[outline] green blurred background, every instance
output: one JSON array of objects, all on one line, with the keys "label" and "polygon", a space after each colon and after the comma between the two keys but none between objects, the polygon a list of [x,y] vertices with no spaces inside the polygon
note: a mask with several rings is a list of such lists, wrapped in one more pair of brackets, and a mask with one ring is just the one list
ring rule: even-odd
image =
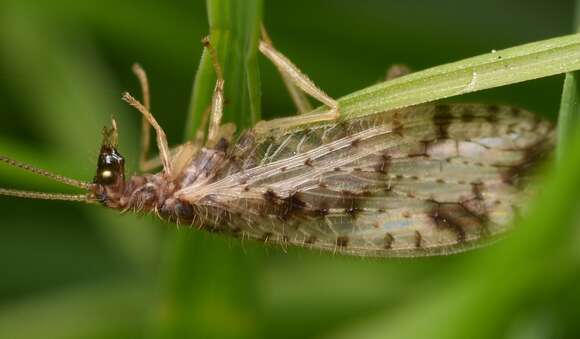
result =
[{"label": "green blurred background", "polygon": [[[527,250],[538,255],[512,269],[501,265],[503,254],[524,246],[525,238],[473,252],[447,257],[383,260],[348,258],[289,248],[268,247],[174,227],[149,216],[122,215],[102,208],[72,203],[0,198],[0,338],[288,338],[475,337],[530,338],[579,337],[578,251],[562,251],[562,242]],[[120,123],[121,151],[128,160],[129,173],[136,170],[140,116],[120,101],[121,91],[139,92],[129,66],[137,60],[146,68],[151,81],[153,111],[173,145],[182,141],[192,82],[201,54],[200,39],[209,32],[205,1],[110,1],[90,2],[61,0],[47,1],[0,1],[0,153],[76,178],[90,180],[94,174],[101,130],[113,113]],[[338,97],[383,80],[389,64],[404,63],[417,70],[498,49],[569,33],[573,27],[573,1],[501,0],[474,2],[451,0],[429,1],[276,1],[264,1],[263,19],[276,45],[331,96]],[[463,96],[452,100],[506,103],[521,106],[554,119],[558,110],[563,77],[559,76]],[[261,57],[260,62],[264,119],[288,114],[294,110],[275,69]],[[67,188],[0,165],[0,187],[69,192]]]}]

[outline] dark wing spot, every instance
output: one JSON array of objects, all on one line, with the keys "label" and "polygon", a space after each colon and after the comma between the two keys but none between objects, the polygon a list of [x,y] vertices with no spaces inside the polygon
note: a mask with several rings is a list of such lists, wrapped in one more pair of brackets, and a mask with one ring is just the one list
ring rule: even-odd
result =
[{"label": "dark wing spot", "polygon": [[416,248],[421,248],[423,244],[423,241],[421,233],[419,231],[415,230],[414,235],[415,239],[415,243],[414,244]]},{"label": "dark wing spot", "polygon": [[347,207],[346,209],[345,207],[345,212],[353,218],[356,218],[357,213],[361,211],[358,208],[354,207]]},{"label": "dark wing spot", "polygon": [[336,240],[336,244],[338,247],[342,247],[344,248],[348,247],[349,238],[346,236],[338,236]]},{"label": "dark wing spot", "polygon": [[307,158],[304,162],[304,165],[307,166],[312,167],[313,165],[312,160],[311,158]]},{"label": "dark wing spot", "polygon": [[468,123],[473,121],[475,118],[474,112],[473,112],[472,108],[468,107],[464,107],[460,118],[462,122]]},{"label": "dark wing spot", "polygon": [[272,238],[273,234],[272,232],[264,232],[262,236],[261,241],[266,242]]},{"label": "dark wing spot", "polygon": [[450,215],[444,210],[441,209],[441,204],[437,204],[430,216],[433,220],[438,229],[448,229],[454,232],[456,235],[457,242],[460,243],[464,242],[466,237],[465,231],[462,226],[456,223],[450,219]]},{"label": "dark wing spot", "polygon": [[306,208],[306,203],[300,199],[298,193],[293,193],[287,198],[283,199],[282,209],[282,213],[281,215],[282,219],[287,219],[291,216],[301,212]]},{"label": "dark wing spot", "polygon": [[521,113],[522,110],[520,108],[516,107],[511,107],[510,111],[512,115],[512,116],[517,117],[519,117]]},{"label": "dark wing spot", "polygon": [[305,241],[306,244],[314,244],[318,240],[316,236],[312,235],[308,237]]},{"label": "dark wing spot", "polygon": [[375,171],[379,173],[385,174],[387,173],[390,166],[391,161],[391,157],[389,155],[383,154],[379,162],[375,168]]},{"label": "dark wing spot", "polygon": [[547,158],[553,148],[553,146],[545,138],[537,143],[522,150],[524,153],[523,160],[518,165],[506,168],[502,173],[501,179],[504,183],[518,187],[522,178],[529,176],[538,165],[540,163]]},{"label": "dark wing spot", "polygon": [[449,128],[453,117],[450,112],[451,110],[450,106],[445,104],[442,104],[435,106],[435,113],[433,117],[434,123],[438,127],[437,134],[437,139],[445,139],[449,138]]},{"label": "dark wing spot", "polygon": [[351,146],[353,147],[357,147],[359,145],[361,140],[359,139],[361,138],[356,138],[351,141]]},{"label": "dark wing spot", "polygon": [[498,122],[497,111],[494,113],[490,114],[485,117],[485,120],[489,123],[494,124]]},{"label": "dark wing spot", "polygon": [[479,200],[483,200],[482,190],[483,186],[483,184],[481,183],[475,182],[477,183],[471,183],[472,191],[473,195]]},{"label": "dark wing spot", "polygon": [[223,152],[226,152],[229,146],[229,144],[228,140],[222,137],[220,139],[215,147],[215,149]]},{"label": "dark wing spot", "polygon": [[391,249],[392,245],[394,241],[394,237],[393,236],[390,232],[386,232],[386,233],[384,237],[384,248],[387,249]]},{"label": "dark wing spot", "polygon": [[499,106],[494,104],[490,105],[488,105],[487,108],[488,112],[489,112],[495,115],[495,114],[499,112]]},{"label": "dark wing spot", "polygon": [[361,210],[358,205],[358,202],[356,194],[346,190],[341,192],[342,198],[341,198],[343,206],[344,206],[345,213],[349,215],[353,218],[356,218],[357,215]]},{"label": "dark wing spot", "polygon": [[329,209],[326,207],[322,207],[317,210],[316,209],[316,213],[320,216],[325,216],[329,214]]},{"label": "dark wing spot", "polygon": [[438,229],[449,229],[456,234],[456,239],[458,243],[466,242],[466,234],[467,230],[471,230],[473,232],[479,231],[482,236],[488,233],[486,222],[486,218],[475,214],[462,205],[455,203],[436,203],[430,216],[433,220]]},{"label": "dark wing spot", "polygon": [[272,203],[277,203],[279,199],[279,197],[272,189],[268,189],[263,195],[264,199],[269,202]]},{"label": "dark wing spot", "polygon": [[393,123],[393,128],[392,133],[402,137],[404,136],[403,132],[404,128],[404,125],[398,120],[394,120]]}]

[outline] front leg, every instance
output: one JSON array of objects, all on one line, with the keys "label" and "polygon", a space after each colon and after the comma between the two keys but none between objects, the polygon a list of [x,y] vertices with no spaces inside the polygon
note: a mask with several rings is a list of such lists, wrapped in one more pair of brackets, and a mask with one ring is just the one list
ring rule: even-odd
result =
[{"label": "front leg", "polygon": [[[303,114],[309,112],[313,110],[312,106],[305,94],[295,85],[290,77],[284,72],[277,68],[290,97],[292,100],[297,110],[298,114]],[[264,26],[262,24],[261,29],[261,35],[263,41],[273,47],[273,43]]]},{"label": "front leg", "polygon": [[[321,89],[318,86],[284,55],[274,48],[270,39],[264,28],[262,26],[262,39],[259,45],[260,50],[276,67],[281,74],[283,79],[298,110],[301,115],[275,119],[268,121],[260,121],[255,127],[256,132],[260,133],[279,128],[290,128],[301,125],[319,122],[337,120],[340,116],[339,102],[329,96]],[[311,107],[307,100],[298,89],[322,102],[331,109],[327,112],[316,114],[303,114],[311,111]]]}]

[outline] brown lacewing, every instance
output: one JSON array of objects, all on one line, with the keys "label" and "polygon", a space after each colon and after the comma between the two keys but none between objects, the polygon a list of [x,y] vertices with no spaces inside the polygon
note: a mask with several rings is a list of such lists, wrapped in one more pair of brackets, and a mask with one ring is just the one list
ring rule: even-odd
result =
[{"label": "brown lacewing", "polygon": [[[271,243],[288,244],[359,256],[409,257],[454,253],[492,242],[510,229],[510,222],[531,194],[529,169],[554,148],[555,132],[553,124],[519,108],[481,104],[432,104],[381,112],[365,117],[345,120],[335,119],[339,110],[338,104],[317,87],[274,47],[265,35],[259,48],[280,70],[290,89],[296,86],[329,106],[329,112],[312,121],[312,116],[300,116],[266,122],[244,132],[235,140],[220,123],[223,100],[223,77],[214,51],[206,40],[218,78],[212,103],[207,143],[191,142],[170,150],[162,130],[149,111],[148,85],[144,72],[138,66],[134,69],[142,84],[144,105],[126,93],[124,99],[144,114],[144,119],[156,130],[163,171],[125,178],[123,158],[117,150],[117,126],[105,131],[96,173],[92,182],[83,182],[58,175],[0,156],[3,162],[85,190],[86,194],[76,195],[53,194],[0,189],[0,194],[32,198],[98,202],[107,207],[125,211],[152,213],[169,222]],[[144,150],[148,145],[149,125],[144,123]]]}]

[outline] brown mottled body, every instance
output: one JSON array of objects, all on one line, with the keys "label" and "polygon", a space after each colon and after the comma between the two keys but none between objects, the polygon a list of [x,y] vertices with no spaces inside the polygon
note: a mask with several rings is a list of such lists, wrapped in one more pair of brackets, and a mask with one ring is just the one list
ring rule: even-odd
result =
[{"label": "brown mottled body", "polygon": [[[112,128],[106,131],[98,162],[97,174],[91,183],[68,178],[1,156],[0,161],[88,191],[82,195],[51,194],[0,188],[0,194],[31,198],[99,202],[110,208],[153,213],[170,222],[270,243],[288,244],[360,256],[407,257],[452,253],[489,243],[505,233],[534,190],[529,184],[530,171],[555,145],[555,132],[552,124],[518,108],[494,105],[446,104],[424,105],[378,113],[360,118],[341,118],[339,103],[319,88],[281,53],[274,49],[264,31],[259,50],[273,62],[281,73],[300,111],[307,111],[307,102],[298,88],[323,103],[330,109],[325,113],[307,114],[261,122],[232,142],[233,128],[221,124],[224,99],[224,81],[216,53],[207,39],[202,40],[212,59],[217,78],[209,114],[207,139],[200,130],[196,139],[170,150],[164,131],[150,112],[148,82],[144,71],[136,64],[134,70],[140,81],[144,95],[143,104],[127,93],[122,98],[143,114],[143,148],[139,162],[142,172],[162,164],[163,169],[157,174],[147,174],[124,178],[124,158],[117,152],[117,129],[114,120]],[[146,160],[149,143],[149,126],[155,130],[160,159]]]},{"label": "brown mottled body", "polygon": [[285,243],[363,256],[412,256],[451,253],[489,242],[507,231],[512,218],[530,193],[526,171],[554,146],[554,129],[550,123],[522,110],[505,107],[477,105],[425,105],[343,122],[328,122],[300,129],[276,130],[266,135],[257,135],[250,129],[236,143],[226,146],[222,141],[220,149],[201,149],[170,181],[164,173],[133,177],[122,187],[98,186],[104,202],[109,207],[155,213],[165,220],[271,243]]}]

